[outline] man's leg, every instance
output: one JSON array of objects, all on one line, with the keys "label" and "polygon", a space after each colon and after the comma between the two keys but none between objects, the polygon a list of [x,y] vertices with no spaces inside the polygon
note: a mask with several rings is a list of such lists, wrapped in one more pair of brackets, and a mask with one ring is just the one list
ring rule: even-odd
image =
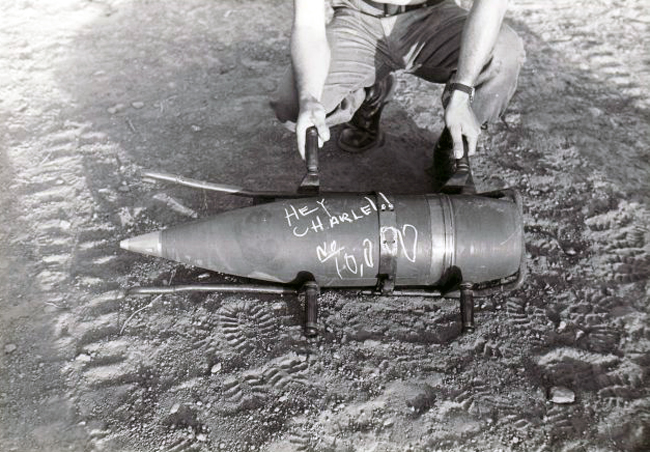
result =
[{"label": "man's leg", "polygon": [[[484,66],[475,86],[476,90],[475,96],[472,104],[472,108],[480,125],[495,122],[502,117],[510,101],[516,90],[519,72],[525,58],[525,54],[522,41],[510,27],[504,24],[499,34],[491,57]],[[443,93],[443,106],[448,101],[449,91]]]},{"label": "man's leg", "polygon": [[[381,28],[375,25],[373,19],[353,10],[345,8],[337,11],[332,21],[326,29],[331,50],[330,68],[321,97],[321,101],[327,113],[327,125],[332,126],[349,121],[367,97],[365,88],[372,86],[378,78],[383,78],[390,72],[382,56],[380,37]],[[291,67],[285,74],[272,100],[271,105],[280,121],[293,131],[299,110],[298,99],[293,72]]]},{"label": "man's leg", "polygon": [[395,78],[391,73],[375,82],[373,85],[365,90],[365,98],[363,102],[356,111],[353,117],[342,127],[339,135],[338,144],[340,149],[350,153],[361,153],[377,147],[382,146],[385,140],[385,136],[380,126],[380,120],[383,109],[390,99],[392,94],[395,82]]},{"label": "man's leg", "polygon": [[[467,11],[460,8],[451,0],[447,0],[438,5],[405,15],[396,28],[402,32],[402,36],[396,36],[400,49],[400,54],[404,56],[404,66],[407,71],[434,83],[448,83],[456,69],[460,48],[462,32],[467,15]],[[490,58],[486,62],[476,84],[476,92],[472,107],[479,123],[484,124],[495,121],[502,116],[516,88],[519,71],[524,59],[524,51],[521,39],[517,36],[511,28],[503,24]],[[434,176],[434,188],[439,188],[446,180],[453,166],[453,142],[449,133],[445,128],[434,150],[434,159],[432,171]],[[446,91],[443,97],[443,106],[446,102]]]},{"label": "man's leg", "polygon": [[[485,126],[496,121],[503,116],[510,101],[516,90],[518,77],[520,70],[525,58],[525,53],[522,41],[510,27],[504,24],[502,26],[490,59],[484,67],[476,83],[476,91],[472,107],[479,124]],[[454,144],[446,127],[444,131],[448,136],[441,136],[436,146],[438,158],[440,169],[436,170],[437,163],[434,156],[433,167],[433,172],[440,175],[434,178],[433,189],[440,189],[447,181],[455,169],[453,165],[453,148]],[[443,93],[442,104],[446,105],[449,99],[450,93],[447,89]]]},{"label": "man's leg", "polygon": [[[406,71],[434,83],[448,83],[457,66],[463,28],[467,15],[467,11],[459,7],[451,0],[445,0],[442,4],[405,14],[402,21],[398,21],[395,28],[400,34],[395,36],[399,46],[398,52],[403,56],[403,63]],[[521,40],[509,26],[503,24],[491,55],[485,63],[476,83],[476,93],[472,106],[478,120],[482,124],[495,121],[503,114],[508,103],[515,91],[518,76],[525,54]]]}]

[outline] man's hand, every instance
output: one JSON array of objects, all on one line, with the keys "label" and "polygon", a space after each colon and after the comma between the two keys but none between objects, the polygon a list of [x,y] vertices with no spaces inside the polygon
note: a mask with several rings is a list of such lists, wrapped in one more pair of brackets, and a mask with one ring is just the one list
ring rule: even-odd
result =
[{"label": "man's hand", "polygon": [[450,132],[454,145],[454,157],[458,159],[462,158],[464,154],[463,138],[467,139],[468,149],[468,155],[472,155],[476,152],[478,137],[480,133],[480,126],[471,107],[469,96],[466,92],[453,91],[450,98],[445,111],[444,117],[446,125]]},{"label": "man's hand", "polygon": [[[482,69],[489,59],[497,39],[507,7],[508,0],[474,0],[463,29],[459,59],[454,81],[463,85],[476,86]],[[454,155],[456,159],[463,158],[463,137],[467,140],[468,148],[468,155],[474,154],[477,146],[477,141],[480,131],[480,125],[471,107],[469,95],[463,91],[453,90],[445,111],[445,121],[454,142]]]},{"label": "man's hand", "polygon": [[313,97],[310,96],[300,100],[300,110],[296,124],[296,130],[298,150],[303,160],[305,159],[305,148],[306,130],[313,125],[317,129],[319,137],[319,147],[322,147],[323,143],[330,139],[330,132],[325,120],[326,116],[325,110],[321,103]]}]

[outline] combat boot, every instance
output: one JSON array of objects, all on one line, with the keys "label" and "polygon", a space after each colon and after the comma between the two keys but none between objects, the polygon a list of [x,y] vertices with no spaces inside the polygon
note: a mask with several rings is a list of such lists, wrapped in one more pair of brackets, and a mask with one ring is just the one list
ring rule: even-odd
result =
[{"label": "combat boot", "polygon": [[343,126],[339,135],[338,144],[339,148],[347,152],[354,153],[360,153],[384,144],[384,134],[380,128],[380,117],[383,109],[389,100],[393,90],[395,78],[391,73],[387,77],[366,89],[366,96],[364,101],[350,121]]}]

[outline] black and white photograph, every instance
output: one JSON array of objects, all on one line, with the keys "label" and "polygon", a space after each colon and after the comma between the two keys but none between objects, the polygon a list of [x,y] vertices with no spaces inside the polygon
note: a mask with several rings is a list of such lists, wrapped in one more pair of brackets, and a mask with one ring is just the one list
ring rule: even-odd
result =
[{"label": "black and white photograph", "polygon": [[0,2],[0,452],[650,452],[650,1],[636,0],[13,0]]}]

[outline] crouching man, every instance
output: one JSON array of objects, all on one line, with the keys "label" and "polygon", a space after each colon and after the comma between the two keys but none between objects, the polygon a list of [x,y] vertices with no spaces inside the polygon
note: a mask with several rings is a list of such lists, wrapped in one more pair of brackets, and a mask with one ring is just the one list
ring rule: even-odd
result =
[{"label": "crouching man", "polygon": [[335,14],[327,24],[325,0],[295,0],[291,42],[292,70],[287,72],[271,104],[279,120],[296,132],[299,152],[304,159],[306,128],[317,127],[320,144],[330,139],[329,127],[344,123],[338,138],[338,148],[348,152],[363,152],[382,145],[385,139],[380,126],[381,111],[391,96],[394,84],[393,71],[403,70],[431,82],[445,85],[443,100],[445,128],[434,149],[433,160],[434,188],[442,185],[453,160],[463,157],[465,140],[468,154],[474,155],[482,125],[498,119],[503,113],[516,88],[518,74],[524,59],[522,40],[503,22],[508,0],[475,0],[469,11],[461,8],[452,0],[330,0]]}]

